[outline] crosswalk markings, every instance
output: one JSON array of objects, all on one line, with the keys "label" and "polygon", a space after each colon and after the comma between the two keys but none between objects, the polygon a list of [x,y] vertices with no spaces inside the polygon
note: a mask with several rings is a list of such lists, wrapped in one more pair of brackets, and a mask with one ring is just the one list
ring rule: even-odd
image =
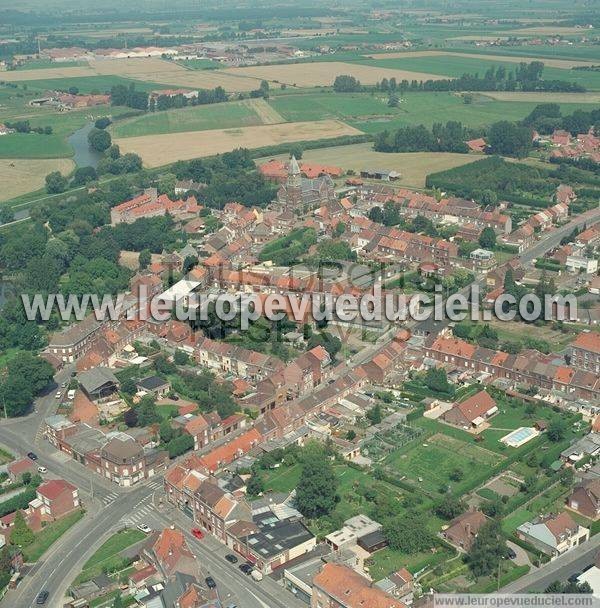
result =
[{"label": "crosswalk markings", "polygon": [[154,510],[152,505],[145,505],[136,510],[136,511],[121,519],[121,522],[126,525],[136,525],[144,521]]},{"label": "crosswalk markings", "polygon": [[106,506],[107,506],[113,503],[119,496],[119,494],[115,492],[111,492],[100,499],[102,503]]}]

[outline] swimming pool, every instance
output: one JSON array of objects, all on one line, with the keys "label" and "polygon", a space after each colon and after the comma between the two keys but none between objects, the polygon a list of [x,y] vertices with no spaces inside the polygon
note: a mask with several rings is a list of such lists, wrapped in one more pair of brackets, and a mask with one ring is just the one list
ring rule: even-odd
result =
[{"label": "swimming pool", "polygon": [[535,437],[539,435],[539,431],[532,427],[520,427],[500,439],[501,442],[511,447],[518,447],[526,443]]}]

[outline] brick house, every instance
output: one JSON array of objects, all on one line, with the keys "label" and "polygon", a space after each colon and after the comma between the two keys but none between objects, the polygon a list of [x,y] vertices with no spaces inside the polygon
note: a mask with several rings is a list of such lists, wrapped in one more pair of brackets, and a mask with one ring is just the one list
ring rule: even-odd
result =
[{"label": "brick house", "polygon": [[594,332],[580,333],[570,346],[571,350],[571,365],[575,367],[600,374],[600,334]]},{"label": "brick house", "polygon": [[471,547],[481,527],[488,521],[484,514],[476,510],[470,510],[457,517],[451,521],[447,529],[442,532],[443,537],[455,546],[464,551],[468,551]]},{"label": "brick house", "polygon": [[75,486],[64,480],[60,479],[56,479],[43,483],[38,487],[36,492],[37,498],[42,504],[40,509],[42,517],[54,520],[59,519],[80,508],[80,502],[78,494],[78,490]]},{"label": "brick house", "polygon": [[460,403],[455,403],[454,406],[443,414],[443,419],[450,424],[464,428],[476,428],[482,425],[485,420],[497,413],[498,409],[496,402],[486,391],[481,391],[471,397]]},{"label": "brick house", "polygon": [[600,518],[600,479],[592,479],[584,481],[575,487],[570,495],[567,499],[567,506],[571,509],[590,519],[596,519]]},{"label": "brick house", "polygon": [[405,608],[404,604],[376,587],[372,586],[371,581],[345,565],[333,563],[326,563],[321,570],[313,579],[313,585],[311,603],[311,608]]}]

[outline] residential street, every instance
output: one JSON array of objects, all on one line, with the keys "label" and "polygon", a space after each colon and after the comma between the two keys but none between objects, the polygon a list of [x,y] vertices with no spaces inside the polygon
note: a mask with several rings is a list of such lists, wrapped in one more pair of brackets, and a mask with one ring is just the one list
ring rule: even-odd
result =
[{"label": "residential street", "polygon": [[[8,592],[1,602],[0,606],[26,608],[35,606],[36,596],[43,588],[50,593],[46,604],[52,608],[60,608],[67,589],[87,559],[114,533],[123,527],[145,523],[157,531],[173,524],[182,527],[191,548],[199,554],[206,573],[215,579],[224,605],[235,604],[240,608],[302,608],[302,604],[275,582],[267,577],[259,583],[241,573],[237,567],[226,562],[222,557],[228,552],[216,539],[209,537],[199,541],[189,533],[193,522],[170,505],[157,506],[162,492],[162,476],[127,489],[119,487],[90,472],[58,451],[41,437],[40,427],[43,419],[54,412],[58,401],[54,398],[58,388],[54,386],[35,402],[36,411],[23,418],[0,421],[0,444],[19,458],[33,450],[39,457],[38,462],[48,469],[47,477],[60,477],[76,485],[86,509],[86,516],[57,541],[25,577],[17,588]],[[55,376],[57,387],[70,377],[70,369],[64,369]]]}]

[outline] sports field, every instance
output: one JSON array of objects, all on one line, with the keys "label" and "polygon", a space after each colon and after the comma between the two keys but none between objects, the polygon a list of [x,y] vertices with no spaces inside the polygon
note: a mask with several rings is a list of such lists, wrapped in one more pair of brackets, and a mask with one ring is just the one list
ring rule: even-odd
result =
[{"label": "sports field", "polygon": [[[0,192],[0,200],[4,201],[29,192],[35,191],[43,186],[45,175],[53,171],[61,171],[61,173],[66,174],[72,170],[74,165],[70,159],[61,159],[30,160],[18,159],[4,159],[0,160],[0,182],[2,185]],[[8,136],[3,136],[3,139]]]},{"label": "sports field", "polygon": [[361,83],[369,85],[374,84],[385,78],[428,80],[444,78],[431,73],[422,73],[404,70],[395,66],[362,65],[358,63],[332,62],[320,62],[293,64],[231,68],[219,71],[231,75],[242,76],[300,87],[323,86],[332,86],[337,75],[351,75],[358,79]]},{"label": "sports field", "polygon": [[[372,167],[400,171],[401,177],[396,184],[414,188],[424,188],[427,174],[448,169],[479,160],[481,156],[464,154],[419,152],[415,153],[385,153],[377,152],[372,149],[372,142],[307,150],[303,151],[303,159],[309,162],[314,162],[319,164],[340,166],[344,169],[352,169],[358,172],[362,169]],[[256,160],[259,164],[268,161],[271,157]],[[287,159],[286,154],[275,158]]]},{"label": "sports field", "polygon": [[241,147],[252,148],[302,141],[333,138],[349,135],[359,135],[360,131],[339,121],[331,120],[290,123],[201,131],[190,131],[172,134],[152,135],[116,139],[115,142],[120,146],[123,153],[132,152],[138,153],[143,159],[145,165],[151,167],[159,166],[179,160],[185,160],[222,153]]}]

